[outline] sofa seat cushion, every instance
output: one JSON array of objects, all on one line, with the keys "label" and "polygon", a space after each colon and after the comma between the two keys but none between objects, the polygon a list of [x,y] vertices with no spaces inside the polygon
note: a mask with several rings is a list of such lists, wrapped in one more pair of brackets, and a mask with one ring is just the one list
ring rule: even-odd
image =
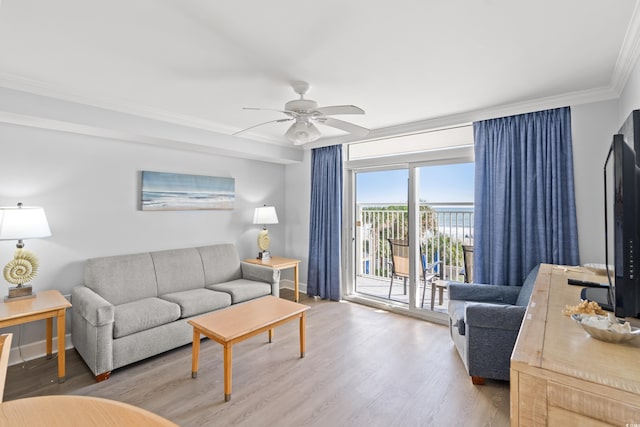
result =
[{"label": "sofa seat cushion", "polygon": [[165,324],[176,320],[180,318],[180,306],[174,303],[153,297],[122,304],[115,306],[114,313],[114,328],[113,335],[116,339],[122,337]]},{"label": "sofa seat cushion", "polygon": [[181,317],[185,318],[223,308],[231,305],[231,296],[227,293],[201,288],[203,289],[195,289],[166,294],[159,297],[163,299],[179,305],[181,310]]},{"label": "sofa seat cushion", "polygon": [[254,281],[243,279],[239,279],[207,286],[208,289],[225,292],[231,295],[232,303],[234,304],[257,298],[268,295],[271,295],[271,285],[267,283]]}]

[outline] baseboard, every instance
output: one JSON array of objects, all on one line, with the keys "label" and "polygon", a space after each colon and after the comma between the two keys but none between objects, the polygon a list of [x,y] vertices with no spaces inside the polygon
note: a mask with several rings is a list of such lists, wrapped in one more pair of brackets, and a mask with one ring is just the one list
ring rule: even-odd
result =
[{"label": "baseboard", "polygon": [[[25,361],[41,358],[46,356],[46,340],[43,340],[19,346],[20,347],[12,347],[10,352],[9,365],[14,365],[23,363]],[[71,335],[67,334],[65,337],[65,349],[73,348],[71,340]],[[52,346],[54,357],[56,357],[57,351],[57,337],[53,337]],[[18,341],[14,334],[14,338],[11,344],[16,345]]]},{"label": "baseboard", "polygon": [[[280,281],[280,287],[292,290],[296,289],[295,288],[294,281],[292,280],[287,279],[283,279],[281,280]],[[299,293],[307,293],[307,284],[305,283],[299,282]]]}]

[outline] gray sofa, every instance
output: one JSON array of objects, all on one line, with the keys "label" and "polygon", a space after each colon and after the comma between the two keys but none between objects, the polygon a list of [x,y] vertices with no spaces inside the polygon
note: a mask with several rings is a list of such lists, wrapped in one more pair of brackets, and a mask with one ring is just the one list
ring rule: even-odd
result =
[{"label": "gray sofa", "polygon": [[529,273],[521,286],[503,286],[479,284],[466,284],[451,282],[448,285],[450,299],[448,308],[450,333],[459,354],[474,384],[483,384],[485,378],[509,380],[510,366],[510,359],[534,285],[540,266],[536,266]]},{"label": "gray sofa", "polygon": [[99,381],[107,379],[112,370],[192,342],[193,328],[186,322],[189,318],[267,295],[279,296],[279,271],[267,267],[241,262],[234,244],[219,244],[210,246],[87,259],[85,267],[85,284],[72,289],[72,314],[71,329],[73,345]]}]

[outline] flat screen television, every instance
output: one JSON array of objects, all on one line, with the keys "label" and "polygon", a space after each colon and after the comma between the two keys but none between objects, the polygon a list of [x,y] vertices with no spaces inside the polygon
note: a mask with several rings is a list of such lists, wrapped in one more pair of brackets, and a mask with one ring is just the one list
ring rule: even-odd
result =
[{"label": "flat screen television", "polygon": [[608,268],[609,286],[607,300],[612,304],[616,317],[640,317],[640,237],[640,110],[634,110],[613,139],[604,167],[605,197],[605,264],[609,266],[613,262],[613,272]]}]

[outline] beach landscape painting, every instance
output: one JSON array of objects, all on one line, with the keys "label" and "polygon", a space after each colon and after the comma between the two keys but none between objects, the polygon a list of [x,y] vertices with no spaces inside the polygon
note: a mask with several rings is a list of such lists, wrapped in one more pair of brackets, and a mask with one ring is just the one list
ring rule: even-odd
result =
[{"label": "beach landscape painting", "polygon": [[235,178],[230,178],[146,171],[142,171],[141,188],[141,210],[146,211],[177,210],[229,210],[233,209],[235,197]]}]

